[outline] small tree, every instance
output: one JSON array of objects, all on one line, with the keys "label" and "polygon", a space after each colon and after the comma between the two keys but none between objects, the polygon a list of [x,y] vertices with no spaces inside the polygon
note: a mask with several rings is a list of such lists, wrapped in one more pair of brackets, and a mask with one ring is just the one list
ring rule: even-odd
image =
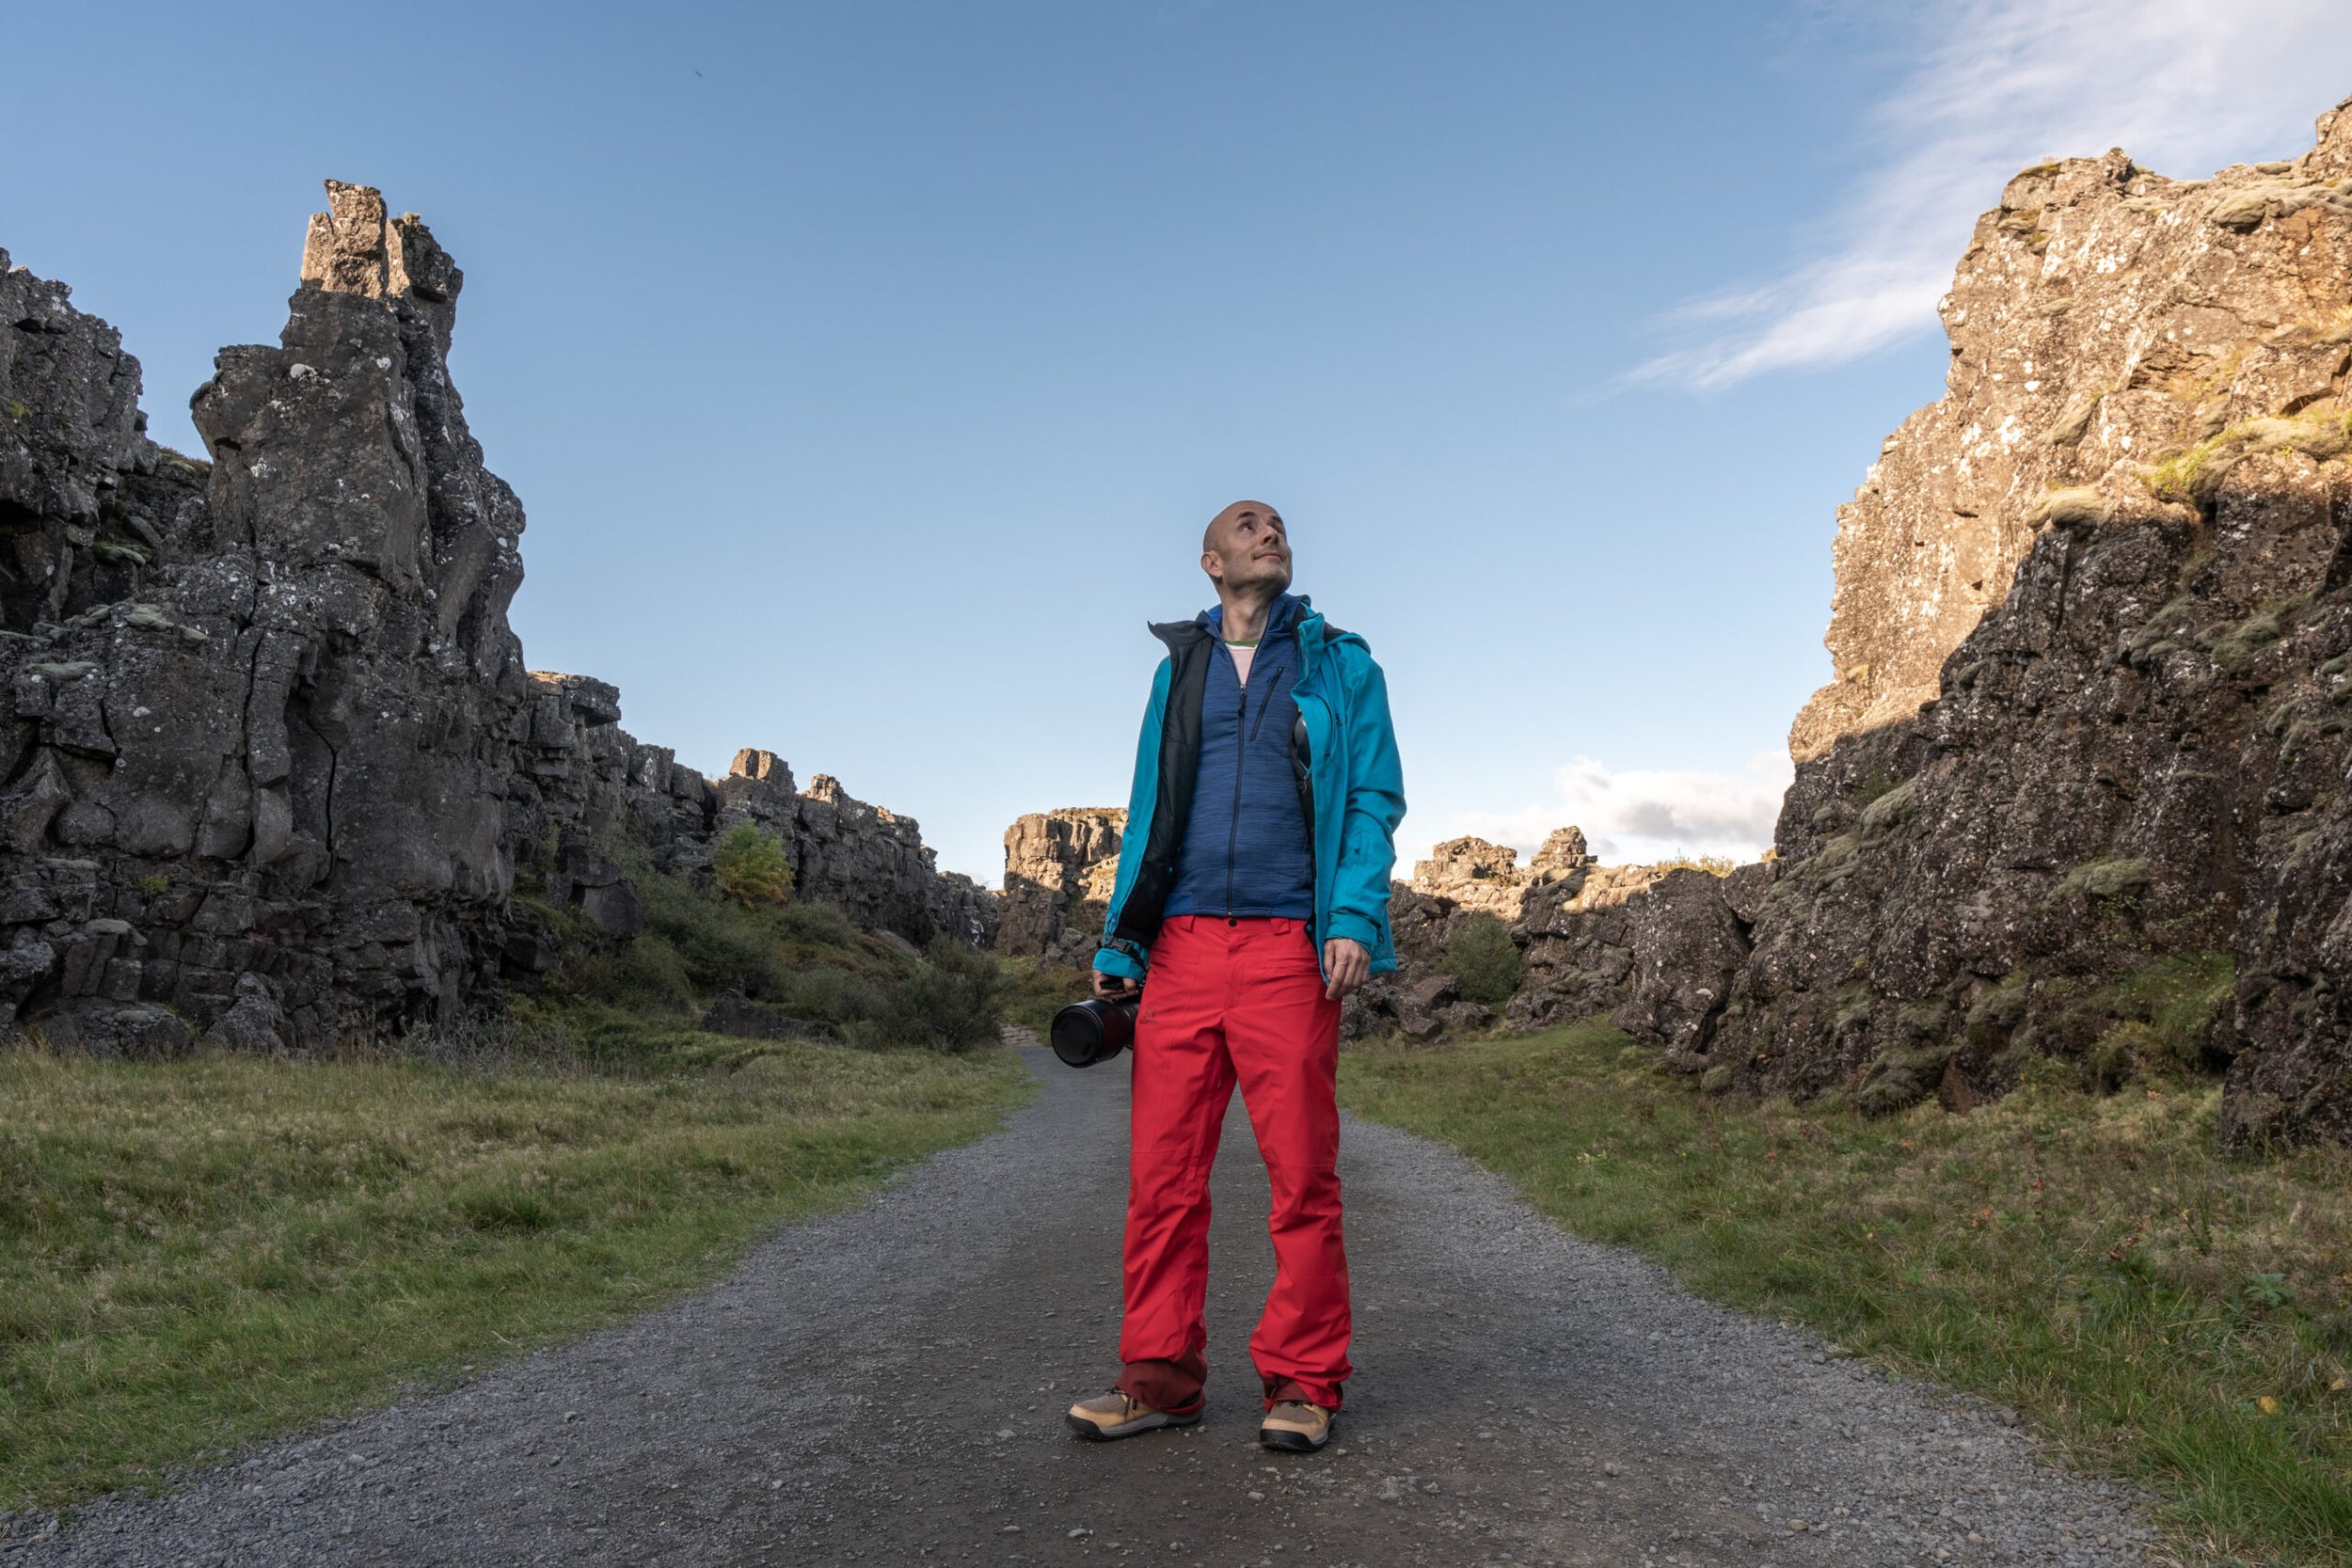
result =
[{"label": "small tree", "polygon": [[1516,990],[1523,971],[1522,959],[1505,924],[1491,912],[1480,911],[1470,914],[1446,941],[1443,951],[1444,971],[1454,976],[1463,998],[1491,1006],[1505,1003]]},{"label": "small tree", "polygon": [[782,903],[790,894],[790,866],[782,840],[753,823],[744,822],[730,831],[713,851],[712,876],[720,890],[747,909],[761,903]]}]

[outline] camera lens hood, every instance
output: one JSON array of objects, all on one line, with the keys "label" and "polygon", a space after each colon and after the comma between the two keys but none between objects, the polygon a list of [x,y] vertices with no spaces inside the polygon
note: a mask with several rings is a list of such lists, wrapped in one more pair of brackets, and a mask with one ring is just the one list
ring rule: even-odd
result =
[{"label": "camera lens hood", "polygon": [[1136,1000],[1114,1001],[1091,998],[1065,1006],[1056,1013],[1049,1029],[1050,1043],[1057,1058],[1070,1067],[1082,1068],[1093,1066],[1117,1056],[1131,1044],[1139,1006]]}]

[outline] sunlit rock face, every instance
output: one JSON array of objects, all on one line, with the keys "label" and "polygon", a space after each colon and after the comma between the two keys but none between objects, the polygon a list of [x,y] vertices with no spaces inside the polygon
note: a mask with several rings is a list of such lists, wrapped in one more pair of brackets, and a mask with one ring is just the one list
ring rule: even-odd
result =
[{"label": "sunlit rock face", "polygon": [[1127,817],[1124,808],[1063,808],[1022,816],[1007,831],[1002,918],[995,941],[1003,952],[1073,964],[1089,962],[1101,938]]},{"label": "sunlit rock face", "polygon": [[2345,789],[2352,713],[2352,111],[2337,110],[2304,157],[2183,183],[2146,174],[2119,152],[2026,171],[1981,222],[1944,309],[1955,354],[1949,395],[1904,423],[1841,520],[1831,646],[1839,677],[1808,704],[1791,736],[1800,766],[1778,825],[1775,879],[1740,935],[1751,948],[1691,1059],[1710,1080],[1892,1110],[1933,1093],[1957,1109],[2014,1085],[2035,1061],[2060,1061],[2083,1083],[2112,1085],[2188,1066],[2227,1069],[2221,1132],[2231,1141],[2352,1137],[2352,800]]},{"label": "sunlit rock face", "polygon": [[2344,226],[2352,210],[2352,114],[2324,117],[2317,147],[2294,162],[2232,167],[2204,182],[2173,181],[2137,167],[2120,150],[2021,172],[1979,222],[1940,309],[1952,353],[1946,397],[1911,417],[1886,442],[1852,501],[1839,510],[1829,647],[1834,675],[1795,720],[1789,748],[1802,763],[1840,736],[1906,717],[1935,696],[1944,660],[2008,593],[2020,562],[2053,516],[2053,492],[2100,485],[2255,418],[2296,415],[2336,396],[2351,344]]},{"label": "sunlit rock face", "polygon": [[[619,729],[619,693],[594,678],[528,673],[506,613],[521,578],[522,506],[484,463],[446,366],[464,276],[415,214],[392,216],[373,189],[328,182],[329,211],[313,218],[279,345],[226,348],[191,406],[210,464],[162,450],[145,437],[137,368],[108,325],[72,308],[67,289],[0,262],[0,667],[10,698],[0,723],[0,1014],[65,1047],[152,1054],[183,1050],[203,1033],[249,1048],[298,1047],[453,1019],[548,964],[550,932],[513,897],[519,866],[549,901],[577,903],[612,941],[632,937],[644,914],[616,854],[692,866],[741,800]],[[858,921],[920,941],[941,932],[981,942],[993,930],[993,896],[935,871],[914,824],[818,782],[803,797],[779,765],[747,784],[792,806],[782,824],[804,895],[841,903]]]}]

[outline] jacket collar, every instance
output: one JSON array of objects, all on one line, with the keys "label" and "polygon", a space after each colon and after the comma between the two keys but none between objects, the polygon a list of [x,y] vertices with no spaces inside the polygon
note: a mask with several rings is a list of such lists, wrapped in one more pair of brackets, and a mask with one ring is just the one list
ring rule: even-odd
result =
[{"label": "jacket collar", "polygon": [[[1300,657],[1298,679],[1303,682],[1312,674],[1314,656],[1326,623],[1322,615],[1314,610],[1308,595],[1285,594],[1279,596],[1269,609],[1265,638],[1269,639],[1287,633],[1296,633]],[[1222,605],[1200,611],[1193,620],[1149,624],[1151,632],[1174,653],[1212,640],[1221,631]]]},{"label": "jacket collar", "polygon": [[[1289,632],[1312,610],[1307,596],[1285,593],[1279,595],[1269,606],[1262,641],[1270,641]],[[1195,620],[1213,634],[1222,636],[1222,603],[1203,610]]]}]

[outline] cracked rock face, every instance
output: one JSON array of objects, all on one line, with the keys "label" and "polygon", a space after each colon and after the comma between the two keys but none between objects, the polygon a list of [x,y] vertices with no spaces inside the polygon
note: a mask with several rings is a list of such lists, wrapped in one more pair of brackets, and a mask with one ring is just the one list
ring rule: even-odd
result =
[{"label": "cracked rock face", "polygon": [[[1691,1064],[1720,1081],[1893,1110],[1932,1093],[1957,1108],[2010,1085],[2034,1057],[2069,1059],[2089,1075],[2121,1077],[2159,1048],[2226,1068],[2224,1139],[2352,1139],[2352,109],[2338,109],[2304,157],[2190,184],[2145,175],[2119,154],[2027,171],[1982,222],[1946,309],[1956,357],[1950,396],[1906,423],[1841,526],[1834,647],[1847,676],[1813,699],[1794,732],[1800,766],[1777,829],[1778,874],[1742,932],[1750,949]],[[2196,1014],[2161,1043],[2144,1015],[2157,994]],[[1966,595],[1979,580],[1993,607],[1979,618]]]},{"label": "cracked rock face", "polygon": [[1022,816],[1007,830],[1002,921],[996,942],[1002,952],[1079,965],[1089,965],[1101,935],[1115,878],[1126,819],[1124,808],[1065,808]]},{"label": "cracked rock face", "polygon": [[1430,858],[1416,863],[1409,885],[1414,893],[1445,900],[1460,910],[1491,912],[1507,923],[1518,920],[1527,898],[1537,890],[1560,883],[1580,884],[1594,864],[1581,830],[1572,826],[1553,831],[1524,869],[1517,865],[1518,849],[1468,835],[1435,845]]},{"label": "cracked rock face", "polygon": [[1838,518],[1833,616],[1826,639],[1834,674],[1794,721],[1789,746],[1801,763],[1842,736],[1908,717],[1937,693],[1945,658],[2009,593],[2014,573],[2050,519],[2053,492],[2095,483],[2120,465],[2151,465],[2249,419],[2300,413],[2337,397],[2351,347],[2342,241],[2352,208],[2352,112],[2324,117],[2317,147],[2294,162],[2232,167],[2204,182],[2172,181],[2137,167],[2122,151],[2050,164],[2018,174],[1979,223],[1940,309],[1953,356],[1946,396],[1903,422]]},{"label": "cracked rock face", "polygon": [[[506,612],[522,578],[520,502],[485,465],[446,368],[463,275],[415,215],[391,216],[373,189],[328,182],[329,212],[313,217],[280,345],[227,348],[191,406],[210,466],[164,451],[143,436],[138,369],[110,326],[72,309],[66,289],[0,261],[0,664],[10,700],[0,731],[0,1011],[65,1046],[169,1054],[206,1032],[241,1048],[301,1047],[496,1004],[503,978],[546,967],[545,941],[509,897],[521,863],[619,941],[643,925],[635,892],[604,851],[624,833],[660,864],[697,864],[730,808],[754,808],[619,729],[618,692],[588,677],[529,673]],[[993,899],[962,879],[938,877],[914,823],[818,783],[803,798],[771,757],[750,785],[785,803],[801,895],[838,901],[855,919],[920,941],[941,931],[981,942],[993,928]]]}]

